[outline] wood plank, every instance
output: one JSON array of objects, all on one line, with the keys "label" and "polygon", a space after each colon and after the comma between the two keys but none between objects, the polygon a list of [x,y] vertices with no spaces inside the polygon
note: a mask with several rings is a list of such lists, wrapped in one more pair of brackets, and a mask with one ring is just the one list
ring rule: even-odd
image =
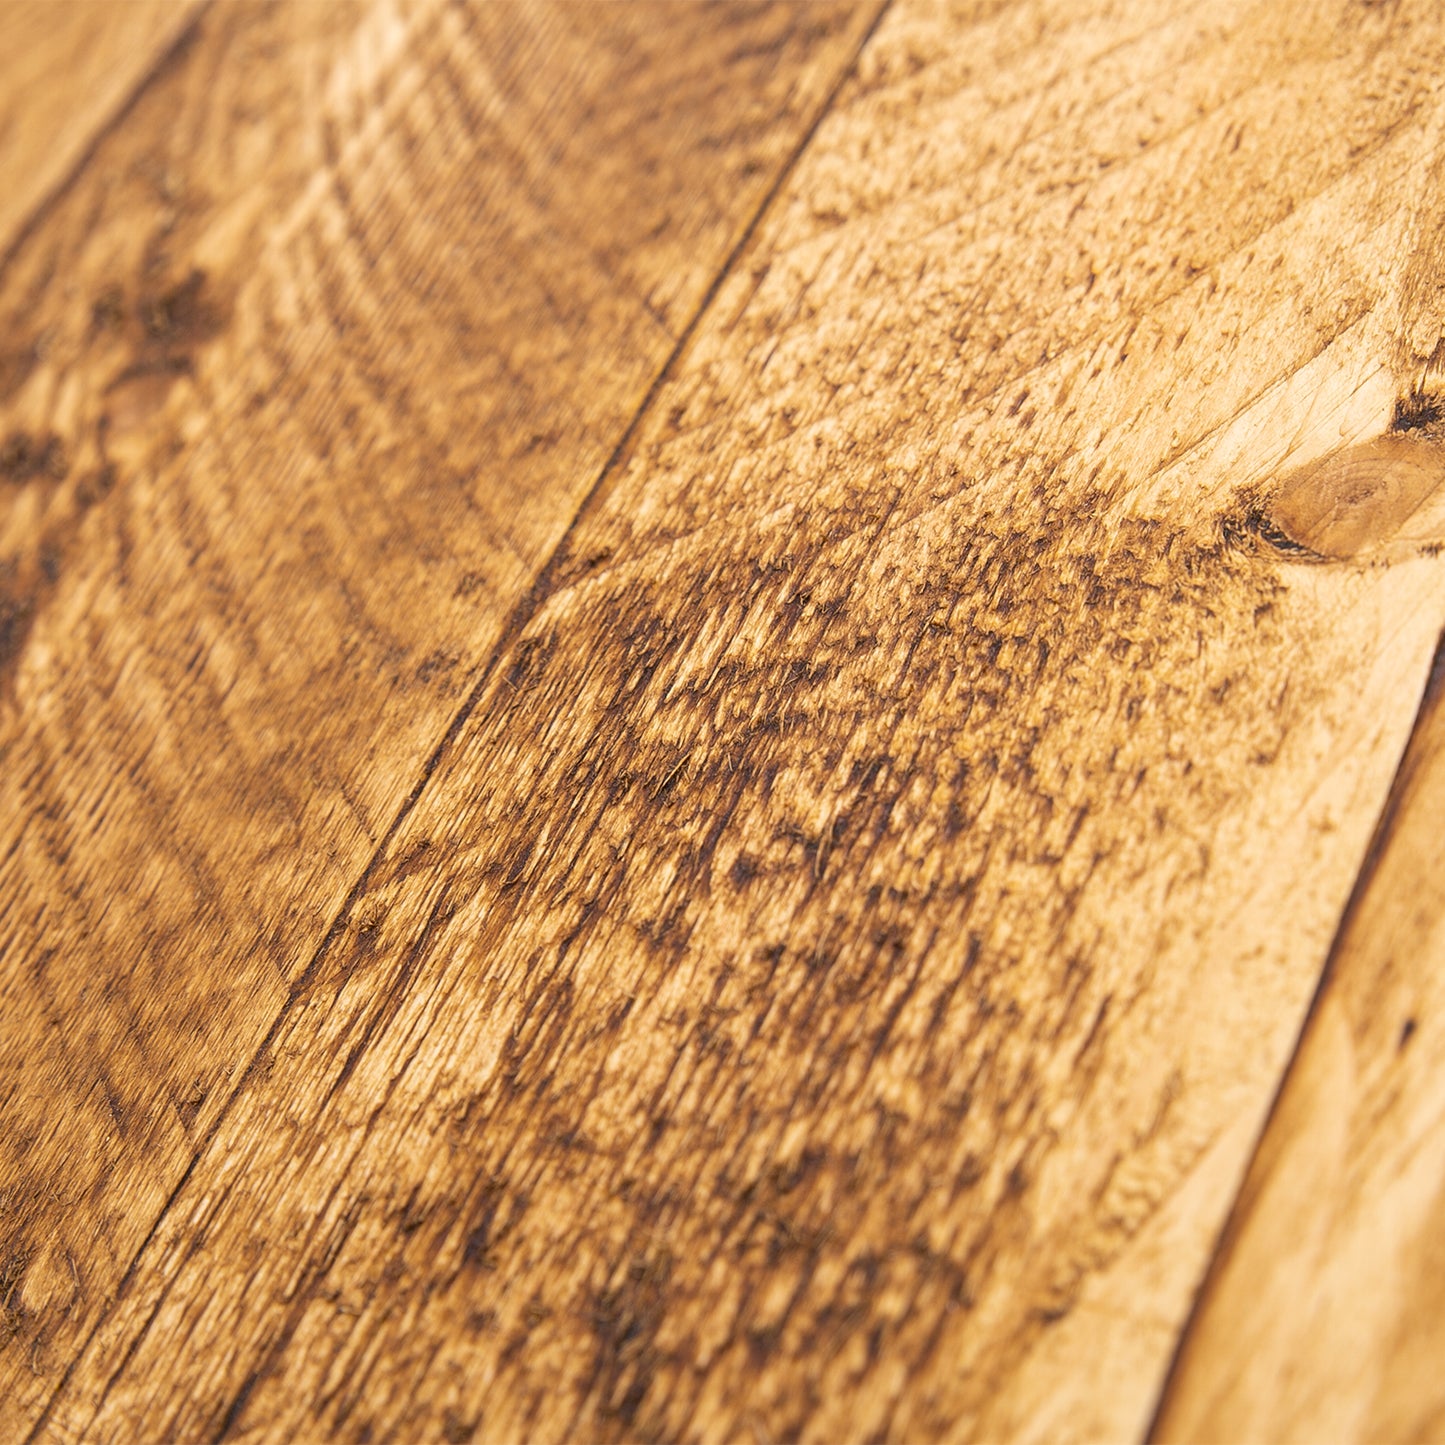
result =
[{"label": "wood plank", "polygon": [[0,262],[6,257],[48,198],[56,193],[106,128],[123,114],[127,101],[185,35],[200,7],[199,0],[127,0],[123,5],[96,0],[6,0],[0,7],[0,170],[6,181],[0,192]]},{"label": "wood plank", "polygon": [[1139,1435],[1291,1047],[1410,726],[1443,614],[1437,557],[1301,562],[1269,512],[1291,471],[1429,412],[1411,393],[1440,334],[1435,82],[1445,37],[1429,4],[945,6],[898,0],[627,448],[568,536],[436,768],[162,1220],[35,1438],[1119,1440]]},{"label": "wood plank", "polygon": [[1427,1441],[1445,1437],[1445,1082],[1442,1022],[1445,1018],[1445,887],[1439,868],[1440,819],[1445,808],[1445,653],[1443,648],[1368,864],[1341,931],[1322,990],[1246,1181],[1182,1349],[1153,1434],[1158,1440]]},{"label": "wood plank", "polygon": [[217,6],[37,223],[0,278],[0,330],[16,359],[0,387],[0,1216],[0,1437],[24,1436],[82,1345],[343,904],[409,798],[507,623],[855,51],[874,11],[849,5],[467,6],[377,3],[339,6]]}]

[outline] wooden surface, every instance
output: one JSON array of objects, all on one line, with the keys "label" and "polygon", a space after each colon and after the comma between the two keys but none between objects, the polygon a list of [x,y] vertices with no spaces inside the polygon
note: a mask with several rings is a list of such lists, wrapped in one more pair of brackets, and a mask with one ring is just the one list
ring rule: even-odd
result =
[{"label": "wooden surface", "polygon": [[1445,886],[1439,869],[1441,816],[1445,805],[1445,657],[1436,655],[1429,692],[1301,1043],[1239,1197],[1153,1432],[1159,1440],[1426,1441],[1445,1438],[1445,1073],[1441,1068],[1445,989]]},{"label": "wooden surface", "polygon": [[0,189],[0,258],[8,259],[26,229],[39,225],[50,203],[92,159],[107,131],[125,124],[131,102],[173,55],[197,9],[198,0],[133,0],[107,5],[61,0],[6,0],[0,7],[0,76],[0,155],[4,156],[5,184]]},{"label": "wooden surface", "polygon": [[6,1329],[0,1376],[0,1436],[25,1432],[97,1322],[404,803],[516,607],[854,50],[869,14],[846,9],[500,8],[215,5],[15,256],[4,277],[4,330],[32,360],[4,403],[6,671],[0,725],[0,916],[4,916]]},{"label": "wooden surface", "polygon": [[[0,1435],[37,1440],[1140,1439],[1153,1417],[1163,1435],[1438,1436],[1427,1223],[1443,1166],[1431,1133],[1429,849],[1411,832],[1433,786],[1424,732],[1380,822],[1445,617],[1439,544],[1445,27],[1429,3],[752,5],[217,5],[154,22],[152,68],[72,146],[69,176],[26,198],[0,282],[7,363],[0,409]],[[1385,969],[1415,1027],[1349,1000]],[[123,47],[81,9],[48,34]],[[1290,1062],[1352,889],[1328,981]],[[1267,1312],[1251,1296],[1260,1258],[1275,1268]],[[1341,1302],[1311,1313],[1301,1281]]]}]

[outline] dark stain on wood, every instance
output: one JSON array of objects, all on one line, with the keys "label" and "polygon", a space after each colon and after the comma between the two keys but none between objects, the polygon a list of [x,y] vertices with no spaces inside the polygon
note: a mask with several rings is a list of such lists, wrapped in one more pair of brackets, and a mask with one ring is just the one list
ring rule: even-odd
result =
[{"label": "dark stain on wood", "polygon": [[52,481],[64,480],[69,468],[65,445],[59,436],[51,432],[39,438],[24,432],[17,432],[9,436],[0,447],[0,480],[15,485],[23,484],[37,477],[45,477]]},{"label": "dark stain on wood", "polygon": [[[784,566],[739,555],[662,592],[588,583],[585,632],[545,608],[499,673],[487,735],[551,738],[520,793],[471,746],[472,806],[498,822],[465,869],[475,888],[422,970],[392,979],[390,958],[371,953],[381,997],[429,990],[511,950],[530,919],[548,918],[551,948],[530,947],[515,992],[484,974],[468,985],[481,1016],[509,1011],[495,1070],[482,1072],[453,1168],[487,1181],[523,1156],[529,1197],[575,1196],[587,1236],[609,1240],[607,1273],[548,1288],[513,1320],[496,1366],[521,1386],[529,1358],[587,1322],[591,1366],[565,1374],[578,1430],[600,1440],[669,1437],[695,1389],[686,1364],[715,1320],[714,1350],[739,1351],[754,1365],[819,1349],[924,1365],[947,1337],[947,1320],[987,1293],[1024,1335],[1054,1328],[1071,1311],[1083,1272],[1036,1279],[1015,1273],[1049,1136],[1034,1070],[1009,1043],[1026,1034],[1074,1057],[1083,1082],[1102,1066],[1110,1008],[1090,981],[1093,963],[1071,952],[1065,975],[1023,1005],[1010,995],[1020,929],[1063,933],[1100,863],[1094,828],[1106,794],[1149,831],[1160,806],[1143,768],[1100,735],[1080,734],[1074,765],[1090,782],[1088,807],[1043,760],[1030,719],[1068,689],[1072,715],[1128,717],[1148,729],[1183,667],[1229,653],[1225,640],[1244,627],[1269,652],[1278,580],[1250,557],[1134,518],[1082,535],[1053,518],[1091,512],[1078,496],[1040,493],[1033,527],[976,515],[920,565],[901,604],[833,565],[830,547],[794,539]],[[464,1267],[434,1300],[437,1311],[497,1310],[536,1253],[573,1249],[536,1210],[509,1210],[490,1185],[470,1221],[435,1196],[406,1252],[455,1250]],[[1185,787],[1247,786],[1248,757],[1273,754],[1288,718],[1247,701],[1258,685],[1237,678],[1212,709],[1222,720]],[[913,741],[907,766],[855,741],[854,680],[877,668],[879,608],[890,610],[909,646],[881,716]],[[719,877],[790,922],[772,947],[709,956],[696,945]],[[1060,886],[1044,914],[1026,922],[991,869],[986,816],[1006,809],[1019,862],[1058,870]],[[434,859],[458,866],[442,814],[380,874],[424,889]],[[946,1243],[929,1238],[925,1200],[970,1198],[975,1225]],[[905,1050],[921,1107],[897,1111],[871,1081]],[[853,1254],[880,1199],[912,1245]],[[721,1320],[706,1306],[708,1270],[720,1259],[746,1287]],[[588,1122],[605,1099],[631,1098],[635,1122],[602,1144]],[[1138,1216],[1115,1217],[1106,1181],[1094,1206],[1111,1249],[1140,1227]],[[806,1391],[769,1409],[769,1430],[797,1432],[816,1403]],[[708,1169],[709,1141],[719,1130],[754,1162]],[[872,1121],[846,1148],[829,1144],[825,1118]],[[690,1002],[659,1018],[675,970],[691,969]],[[532,853],[534,819],[566,817],[541,858]],[[343,933],[316,986],[353,968]],[[347,1049],[334,1095],[376,1027],[368,1023]],[[781,1145],[787,1121],[812,1120],[802,1151]],[[803,797],[831,799],[822,825],[794,811]],[[896,854],[903,813],[918,862]],[[700,646],[730,616],[732,644]],[[650,879],[676,879],[660,913]],[[862,887],[883,853],[889,885]],[[851,900],[846,932],[834,922],[839,891]],[[625,981],[599,962],[628,958]],[[872,1297],[909,1301],[880,1315]],[[968,768],[950,761],[967,738]]]}]

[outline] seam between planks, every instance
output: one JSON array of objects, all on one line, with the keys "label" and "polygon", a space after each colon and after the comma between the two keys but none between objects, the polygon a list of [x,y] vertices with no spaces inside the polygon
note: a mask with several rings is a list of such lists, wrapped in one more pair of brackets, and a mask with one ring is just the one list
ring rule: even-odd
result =
[{"label": "seam between planks", "polygon": [[1342,911],[1305,1014],[1240,1178],[1238,1187],[1213,1246],[1209,1261],[1175,1342],[1143,1439],[1146,1445],[1156,1441],[1163,1411],[1180,1371],[1185,1350],[1206,1299],[1210,1296],[1227,1261],[1233,1244],[1234,1228],[1244,1203],[1244,1193],[1291,1078],[1297,1068],[1300,1054],[1335,974],[1342,943],[1361,906],[1392,835],[1399,810],[1409,791],[1417,760],[1417,738],[1445,700],[1445,631],[1437,641],[1412,726],[1348,899]]},{"label": "seam between planks", "polygon": [[[474,694],[463,705],[463,713],[470,713],[498,659],[510,648],[527,623],[554,592],[559,560],[576,531],[586,522],[606,495],[607,486],[629,457],[635,437],[661,389],[672,379],[686,350],[720,290],[750,248],[763,219],[830,112],[894,0],[882,0],[856,46],[790,154],[785,158],[773,181],[716,274],[644,396],[618,442],[579,505],[574,517],[544,562],[531,589],[513,613],[485,667]],[[440,760],[440,747],[431,765]]]},{"label": "seam between planks", "polygon": [[37,200],[16,230],[10,242],[0,254],[0,281],[1,285],[15,258],[33,236],[37,228],[63,199],[93,162],[101,146],[129,117],[145,94],[190,47],[215,0],[198,0],[191,16],[178,33],[150,63],[112,113],[100,122],[67,171],[52,188]]},{"label": "seam between planks", "polygon": [[[304,969],[295,979],[267,1031],[151,1224],[112,1293],[70,1361],[25,1438],[26,1445],[35,1443],[79,1364],[118,1303],[126,1297],[140,1263],[239,1098],[248,1087],[296,1001],[305,993],[373,877],[391,842],[415,808],[437,768],[477,708],[500,661],[554,590],[559,563],[568,543],[605,494],[605,487],[629,456],[636,436],[662,388],[672,377],[721,288],[752,245],[761,224],[811,144],[880,27],[893,0],[880,0],[857,43],[724,259],[573,516],[538,571],[536,579],[510,615],[471,689],[425,762],[420,776],[387,826]],[[101,127],[63,183],[37,205],[0,261],[0,281],[17,249],[88,165],[106,135],[124,120],[144,92],[185,49],[214,0],[202,0],[194,17],[149,70],[118,111]],[[148,1326],[134,1338],[103,1393],[125,1370]],[[225,1419],[230,1422],[239,1400]]]}]

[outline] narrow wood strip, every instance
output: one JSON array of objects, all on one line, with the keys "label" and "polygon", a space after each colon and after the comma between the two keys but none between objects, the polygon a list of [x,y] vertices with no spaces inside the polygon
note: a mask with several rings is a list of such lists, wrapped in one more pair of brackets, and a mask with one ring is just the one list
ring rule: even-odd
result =
[{"label": "narrow wood strip", "polygon": [[0,327],[12,363],[0,378],[0,1264],[0,1437],[24,1436],[95,1325],[244,1071],[495,649],[498,638],[855,50],[875,7],[808,5],[467,6],[379,1],[351,6],[217,6],[41,217],[0,277]]},{"label": "narrow wood strip", "polygon": [[505,653],[146,1247],[36,1437],[623,1439],[1121,1439],[1139,1436],[1292,1044],[1405,739],[1442,617],[1439,561],[1302,563],[1260,542],[1260,500],[1298,467],[1387,430],[1408,380],[1395,367],[1415,227],[1445,204],[1428,184],[1442,23],[1432,6],[1117,5],[935,7],[899,0],[612,471],[557,554]]},{"label": "narrow wood strip", "polygon": [[1445,1128],[1445,885],[1439,868],[1441,815],[1445,805],[1445,644],[1442,639],[1426,695],[1365,872],[1348,911],[1318,998],[1227,1228],[1164,1396],[1151,1437],[1163,1441],[1429,1441],[1445,1433]]}]

